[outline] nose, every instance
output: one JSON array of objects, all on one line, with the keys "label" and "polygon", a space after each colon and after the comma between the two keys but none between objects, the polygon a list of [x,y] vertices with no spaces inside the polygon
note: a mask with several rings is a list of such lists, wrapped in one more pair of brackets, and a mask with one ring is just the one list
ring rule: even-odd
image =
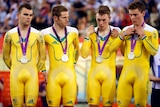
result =
[{"label": "nose", "polygon": [[100,23],[98,24],[103,25],[104,20],[103,22],[102,20],[98,22]]},{"label": "nose", "polygon": [[69,22],[69,18],[66,18],[66,21]]}]

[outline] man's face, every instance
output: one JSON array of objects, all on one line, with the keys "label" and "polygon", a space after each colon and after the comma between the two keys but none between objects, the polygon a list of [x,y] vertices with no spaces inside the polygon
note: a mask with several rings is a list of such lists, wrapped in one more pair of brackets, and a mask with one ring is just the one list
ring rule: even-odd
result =
[{"label": "man's face", "polygon": [[108,27],[110,20],[110,16],[107,15],[109,14],[101,14],[103,15],[99,14],[96,14],[96,21],[100,30],[104,30]]},{"label": "man's face", "polygon": [[20,23],[26,26],[30,25],[31,22],[33,17],[33,10],[25,9],[27,8],[22,8],[21,12],[18,14],[18,19]]},{"label": "man's face", "polygon": [[132,22],[132,24],[137,25],[135,26],[139,26],[143,23],[144,19],[145,12],[142,12],[137,9],[133,9],[135,10],[129,10],[129,15]]},{"label": "man's face", "polygon": [[67,12],[61,12],[61,16],[59,16],[57,20],[57,24],[62,27],[64,27],[68,25],[69,21],[69,13]]}]

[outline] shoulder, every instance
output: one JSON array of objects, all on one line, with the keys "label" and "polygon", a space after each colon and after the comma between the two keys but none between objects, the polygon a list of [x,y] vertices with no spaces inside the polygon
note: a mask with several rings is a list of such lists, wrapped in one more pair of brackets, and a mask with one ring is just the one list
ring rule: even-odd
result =
[{"label": "shoulder", "polygon": [[74,27],[68,26],[66,26],[67,30],[67,32],[74,32],[78,34],[78,29]]},{"label": "shoulder", "polygon": [[31,28],[31,32],[34,33],[38,34],[40,31],[32,27]]},{"label": "shoulder", "polygon": [[13,37],[11,36],[17,34],[18,30],[17,32],[17,27],[15,27],[11,29],[5,33],[5,38],[8,39],[11,37]]},{"label": "shoulder", "polygon": [[43,36],[51,33],[51,27],[47,27],[49,28],[42,29],[41,32],[41,33]]},{"label": "shoulder", "polygon": [[119,32],[121,32],[121,29],[119,27],[115,27],[110,25],[111,30],[115,29],[116,30]]},{"label": "shoulder", "polygon": [[144,30],[151,32],[156,31],[157,31],[155,28],[147,24],[145,24]]},{"label": "shoulder", "polygon": [[17,27],[15,27],[6,32],[7,33],[12,34],[13,33],[17,33]]}]

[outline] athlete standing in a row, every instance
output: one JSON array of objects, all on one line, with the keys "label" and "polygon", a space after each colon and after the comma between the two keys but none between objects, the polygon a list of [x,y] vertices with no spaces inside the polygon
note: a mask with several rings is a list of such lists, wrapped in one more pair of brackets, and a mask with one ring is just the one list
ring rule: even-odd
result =
[{"label": "athlete standing in a row", "polygon": [[150,26],[144,22],[145,10],[146,10],[145,6],[142,2],[138,1],[134,1],[129,4],[128,8],[130,17],[133,24],[129,26],[126,26],[122,31],[121,35],[111,44],[110,49],[110,50],[114,50],[118,48],[120,45],[121,49],[121,50],[124,55],[124,63],[123,67],[118,84],[117,95],[118,106],[121,107],[128,107],[130,103],[132,97],[134,96],[135,106],[146,107],[148,95],[148,90],[150,65],[149,63],[150,55],[154,55],[157,53],[158,49],[158,33],[156,29]]}]

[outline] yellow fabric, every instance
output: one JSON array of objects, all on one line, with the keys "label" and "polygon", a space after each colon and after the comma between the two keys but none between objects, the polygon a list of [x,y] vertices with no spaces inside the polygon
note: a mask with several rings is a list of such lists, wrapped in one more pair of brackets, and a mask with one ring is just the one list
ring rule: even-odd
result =
[{"label": "yellow fabric", "polygon": [[24,94],[26,98],[26,104],[32,106],[36,104],[38,96],[38,70],[40,70],[45,61],[45,46],[43,37],[41,36],[39,31],[33,28],[31,28],[31,31],[29,37],[27,48],[26,55],[28,59],[28,62],[24,64],[20,62],[20,60],[22,56],[22,51],[19,36],[17,32],[17,26],[6,33],[4,40],[3,49],[3,57],[4,61],[10,70],[10,92],[13,105],[13,106],[20,105],[22,106],[23,102],[24,98],[23,100]]},{"label": "yellow fabric", "polygon": [[[74,65],[78,59],[79,53],[79,45],[78,34],[78,30],[72,27],[67,26],[67,34],[68,32],[67,39],[67,54],[69,58],[68,62],[63,62],[62,59],[63,52],[62,47],[60,43],[57,38],[53,32],[51,27],[42,30],[42,33],[44,36],[45,41],[47,46],[49,57],[49,63],[48,80],[46,89],[47,95],[46,94],[48,105],[51,106],[59,106],[61,97],[62,95],[63,105],[68,106],[73,106],[75,102],[77,93],[77,87],[75,70]],[[61,38],[63,46],[64,48],[65,44],[66,38]]]},{"label": "yellow fabric", "polygon": [[[90,53],[92,58],[91,61],[91,65],[90,69],[88,73],[87,86],[87,99],[89,104],[95,105],[99,105],[101,95],[102,97],[103,106],[111,106],[114,100],[116,88],[116,74],[115,70],[116,62],[116,50],[111,52],[109,50],[110,45],[115,38],[110,36],[102,54],[103,60],[103,62],[99,63],[96,62],[96,58],[99,54],[98,52],[97,37],[96,33],[93,33],[93,34],[89,36],[89,39],[85,39],[84,43],[82,44],[81,53],[82,57],[86,58]],[[102,48],[103,43],[104,45],[104,40],[101,39],[100,42],[100,47]],[[113,29],[113,27],[110,28]]]},{"label": "yellow fabric", "polygon": [[[135,104],[136,106],[140,105],[141,107],[145,107],[147,102],[148,93],[148,89],[149,79],[148,74],[150,69],[149,62],[150,55],[155,55],[158,49],[158,34],[157,30],[150,26],[146,24],[145,25],[144,29],[146,37],[142,40],[140,37],[136,42],[136,44],[134,50],[135,58],[131,60],[130,59],[129,60],[127,55],[128,55],[131,49],[131,35],[126,35],[123,42],[120,38],[115,39],[115,41],[111,44],[110,51],[112,51],[116,49],[121,45],[122,54],[123,52],[124,54],[124,63],[122,71],[118,84],[117,95],[117,99],[119,107],[128,107],[129,104],[132,97],[134,96]],[[125,29],[122,30],[124,31],[129,27],[133,27],[133,25],[123,28]]]}]

